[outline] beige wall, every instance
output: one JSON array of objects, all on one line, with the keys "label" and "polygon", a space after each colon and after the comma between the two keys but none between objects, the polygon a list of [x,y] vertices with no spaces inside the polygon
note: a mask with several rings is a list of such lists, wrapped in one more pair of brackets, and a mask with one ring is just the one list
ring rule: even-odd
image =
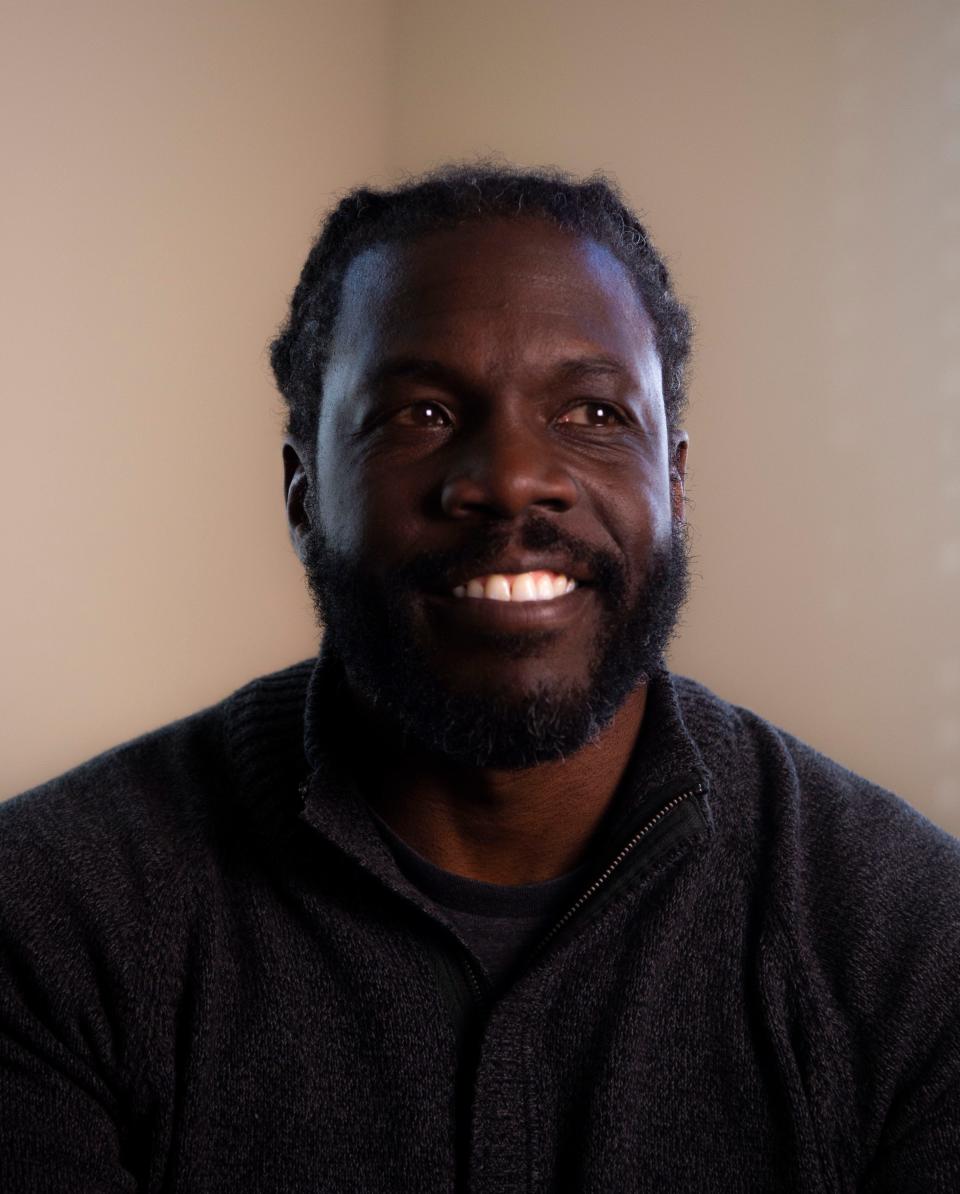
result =
[{"label": "beige wall", "polygon": [[211,700],[248,677],[308,653],[314,641],[306,597],[284,535],[277,463],[279,416],[262,353],[331,191],[453,157],[499,151],[516,160],[611,170],[645,214],[699,320],[691,418],[691,487],[698,581],[673,664],[788,727],[960,833],[960,19],[953,0],[617,3],[402,0],[362,3],[132,5],[112,2],[15,10],[3,73],[14,168],[8,215],[3,511],[8,577],[0,603],[4,639],[3,792],[9,794],[121,738]]},{"label": "beige wall", "polygon": [[309,236],[333,193],[383,168],[387,25],[381,0],[271,0],[271,4],[200,0],[155,4],[114,0],[63,3],[7,5],[0,72],[8,185],[4,185],[4,424],[0,509],[6,567],[0,607],[4,660],[0,717],[4,795],[52,774],[98,749],[213,700],[252,675],[307,655],[314,645],[310,609],[284,530],[279,465],[280,404],[268,376],[265,347],[299,271]]}]

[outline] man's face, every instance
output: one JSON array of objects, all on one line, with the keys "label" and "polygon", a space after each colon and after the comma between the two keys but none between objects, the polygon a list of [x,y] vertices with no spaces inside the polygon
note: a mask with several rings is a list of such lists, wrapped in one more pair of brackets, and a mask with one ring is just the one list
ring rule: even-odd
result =
[{"label": "man's face", "polygon": [[418,743],[474,765],[527,766],[572,752],[593,737],[658,662],[683,600],[685,563],[678,505],[683,445],[671,455],[653,330],[624,268],[607,249],[536,219],[482,221],[423,237],[409,246],[380,246],[358,256],[347,273],[325,381],[302,555],[321,618],[356,693]]}]

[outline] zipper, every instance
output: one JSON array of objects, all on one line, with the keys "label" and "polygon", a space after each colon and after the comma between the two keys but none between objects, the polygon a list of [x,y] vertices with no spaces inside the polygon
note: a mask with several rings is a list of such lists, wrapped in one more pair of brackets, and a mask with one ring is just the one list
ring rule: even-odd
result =
[{"label": "zipper", "polygon": [[[703,793],[707,789],[703,779],[699,781],[675,795],[652,816],[642,826],[622,847],[602,872],[553,926],[532,952],[531,959],[542,952],[600,890],[609,885],[612,878],[650,833],[685,802]],[[470,992],[475,998],[477,1011],[485,1008],[484,985],[477,973],[475,964],[469,953],[460,947],[458,951],[463,962],[458,971],[465,974]]]},{"label": "zipper", "polygon": [[[674,796],[651,817],[643,825],[618,852],[602,872],[553,926],[532,952],[531,958],[540,954],[599,891],[609,884],[610,880],[648,835],[680,806],[706,790],[706,783],[699,778],[696,783]],[[462,965],[457,970],[466,975],[469,992],[475,1002],[476,1009],[482,1011],[485,1005],[484,988],[486,984],[481,975],[477,974],[476,964],[467,950],[458,942]],[[310,778],[305,778],[298,786],[302,806],[306,801]]]},{"label": "zipper", "polygon": [[482,989],[480,976],[478,975],[474,961],[467,951],[460,946],[464,965],[464,970],[468,976],[473,995],[475,995],[478,1008],[482,1009],[484,1005],[484,997]]},{"label": "zipper", "polygon": [[534,956],[542,952],[579,912],[610,880],[615,873],[648,835],[659,824],[684,802],[703,793],[706,785],[702,780],[675,796],[641,827],[620,850],[603,871],[554,925],[533,951]]}]

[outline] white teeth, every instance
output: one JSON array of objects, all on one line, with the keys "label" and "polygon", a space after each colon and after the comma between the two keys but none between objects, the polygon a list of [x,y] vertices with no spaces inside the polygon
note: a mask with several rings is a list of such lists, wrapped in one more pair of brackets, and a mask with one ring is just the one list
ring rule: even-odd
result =
[{"label": "white teeth", "polygon": [[531,573],[525,573],[516,577],[511,590],[511,601],[526,601],[537,600],[539,596],[537,583]]},{"label": "white teeth", "polygon": [[497,574],[475,578],[454,588],[452,593],[456,597],[483,598],[489,600],[522,602],[552,600],[571,592],[577,587],[577,582],[562,575],[543,571],[536,571],[513,575]]},{"label": "white teeth", "polygon": [[510,583],[506,576],[495,574],[486,578],[484,585],[484,597],[490,600],[511,601],[511,588]]}]

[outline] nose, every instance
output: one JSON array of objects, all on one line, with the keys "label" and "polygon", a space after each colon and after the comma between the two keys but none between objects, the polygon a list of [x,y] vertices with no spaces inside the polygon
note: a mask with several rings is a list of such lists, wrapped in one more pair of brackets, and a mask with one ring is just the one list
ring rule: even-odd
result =
[{"label": "nose", "polygon": [[578,489],[574,478],[558,458],[557,445],[551,444],[549,429],[528,427],[519,419],[494,420],[462,442],[444,481],[441,497],[442,509],[447,516],[455,518],[485,517],[495,519],[515,519],[532,509],[561,513],[571,508],[578,501]]}]

